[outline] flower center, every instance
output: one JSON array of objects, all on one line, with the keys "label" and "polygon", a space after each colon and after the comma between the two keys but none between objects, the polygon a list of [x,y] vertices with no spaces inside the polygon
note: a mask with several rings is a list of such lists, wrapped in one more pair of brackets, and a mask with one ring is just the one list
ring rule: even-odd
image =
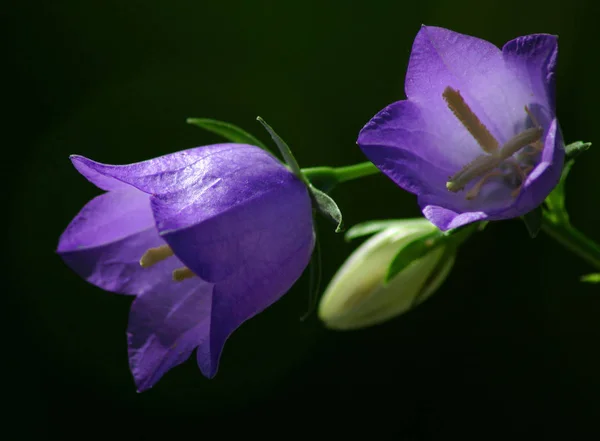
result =
[{"label": "flower center", "polygon": [[[510,187],[515,187],[511,194],[514,198],[518,195],[528,175],[535,166],[535,161],[531,161],[544,149],[541,141],[543,130],[529,109],[525,106],[526,115],[530,118],[534,126],[517,134],[502,146],[498,142],[476,115],[465,102],[459,91],[446,86],[442,95],[448,106],[455,116],[468,131],[486,154],[480,155],[448,179],[445,187],[452,192],[457,192],[464,189],[466,185],[475,179],[479,179],[466,195],[466,200],[474,199],[479,193],[484,184],[491,178],[501,177]],[[521,151],[518,159],[512,156]]]},{"label": "flower center", "polygon": [[[158,247],[148,249],[141,258],[139,263],[141,267],[146,268],[150,267],[174,255],[173,250],[167,245],[163,245]],[[195,275],[188,267],[183,267],[174,270],[172,273],[173,280],[179,282],[195,276]]]}]

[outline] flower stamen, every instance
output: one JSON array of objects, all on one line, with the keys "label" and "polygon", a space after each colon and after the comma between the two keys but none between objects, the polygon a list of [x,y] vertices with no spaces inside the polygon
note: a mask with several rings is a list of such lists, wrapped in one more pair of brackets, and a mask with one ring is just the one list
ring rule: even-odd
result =
[{"label": "flower stamen", "polygon": [[182,267],[182,268],[175,269],[172,273],[172,277],[174,281],[179,282],[194,277],[195,275],[190,269],[186,267]]},{"label": "flower stamen", "polygon": [[466,199],[471,200],[478,195],[482,187],[490,178],[503,175],[503,172],[492,172],[508,159],[520,176],[520,184],[517,190],[517,194],[526,178],[526,176],[517,160],[512,156],[528,146],[533,146],[533,153],[523,152],[527,157],[538,153],[544,148],[540,140],[544,132],[534,115],[530,111],[526,105],[525,110],[535,127],[528,128],[517,134],[510,139],[500,148],[498,142],[465,102],[459,91],[447,86],[442,95],[450,110],[474,138],[482,149],[489,154],[480,155],[447,180],[446,187],[450,192],[457,192],[461,190],[474,179],[481,178],[467,194]]},{"label": "flower stamen", "polygon": [[158,247],[148,249],[141,258],[139,262],[141,266],[145,268],[150,267],[161,261],[162,261],[174,254],[172,249],[167,245],[163,245]]}]

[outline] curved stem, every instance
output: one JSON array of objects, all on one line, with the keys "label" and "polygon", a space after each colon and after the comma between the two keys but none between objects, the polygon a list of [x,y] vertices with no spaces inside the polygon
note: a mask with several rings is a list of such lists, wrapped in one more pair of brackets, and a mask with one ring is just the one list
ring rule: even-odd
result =
[{"label": "curved stem", "polygon": [[583,259],[596,268],[600,270],[600,246],[586,236],[567,222],[558,223],[545,214],[542,224],[542,230],[551,237],[561,244],[566,248]]}]

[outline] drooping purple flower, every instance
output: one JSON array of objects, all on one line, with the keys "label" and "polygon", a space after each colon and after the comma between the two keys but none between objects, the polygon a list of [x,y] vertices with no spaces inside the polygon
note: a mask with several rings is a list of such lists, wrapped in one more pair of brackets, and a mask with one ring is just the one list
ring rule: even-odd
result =
[{"label": "drooping purple flower", "polygon": [[129,165],[105,165],[80,156],[72,156],[71,160],[79,172],[95,185],[106,192],[90,201],[72,221],[60,238],[58,252],[71,268],[89,282],[108,291],[136,296],[131,307],[127,334],[130,366],[139,392],[150,388],[171,368],[187,360],[196,347],[198,366],[204,375],[212,378],[216,373],[222,349],[228,336],[245,321],[263,310],[281,297],[297,280],[309,262],[314,244],[311,200],[305,184],[268,153],[255,146],[239,144],[220,144],[196,148]]},{"label": "drooping purple flower", "polygon": [[500,220],[521,216],[540,205],[559,180],[564,160],[564,145],[555,113],[555,97],[554,84],[557,55],[557,38],[551,35],[539,34],[520,37],[507,43],[501,50],[489,42],[441,28],[422,26],[414,42],[405,81],[406,100],[395,102],[378,113],[360,132],[357,142],[368,158],[400,187],[415,194],[425,217],[441,229],[445,230],[480,220]]}]

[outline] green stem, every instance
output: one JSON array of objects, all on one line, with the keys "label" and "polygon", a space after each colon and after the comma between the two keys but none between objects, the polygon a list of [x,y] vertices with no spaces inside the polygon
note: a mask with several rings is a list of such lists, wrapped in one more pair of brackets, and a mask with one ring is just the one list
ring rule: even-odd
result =
[{"label": "green stem", "polygon": [[340,183],[379,173],[380,171],[372,162],[364,162],[358,164],[340,167],[315,167],[302,169],[302,171],[309,180],[331,179],[333,176],[337,184]]},{"label": "green stem", "polygon": [[547,215],[545,215],[542,224],[542,230],[551,237],[561,244],[566,248],[583,259],[596,268],[600,270],[600,246],[586,236],[567,222],[557,222],[553,220]]}]

